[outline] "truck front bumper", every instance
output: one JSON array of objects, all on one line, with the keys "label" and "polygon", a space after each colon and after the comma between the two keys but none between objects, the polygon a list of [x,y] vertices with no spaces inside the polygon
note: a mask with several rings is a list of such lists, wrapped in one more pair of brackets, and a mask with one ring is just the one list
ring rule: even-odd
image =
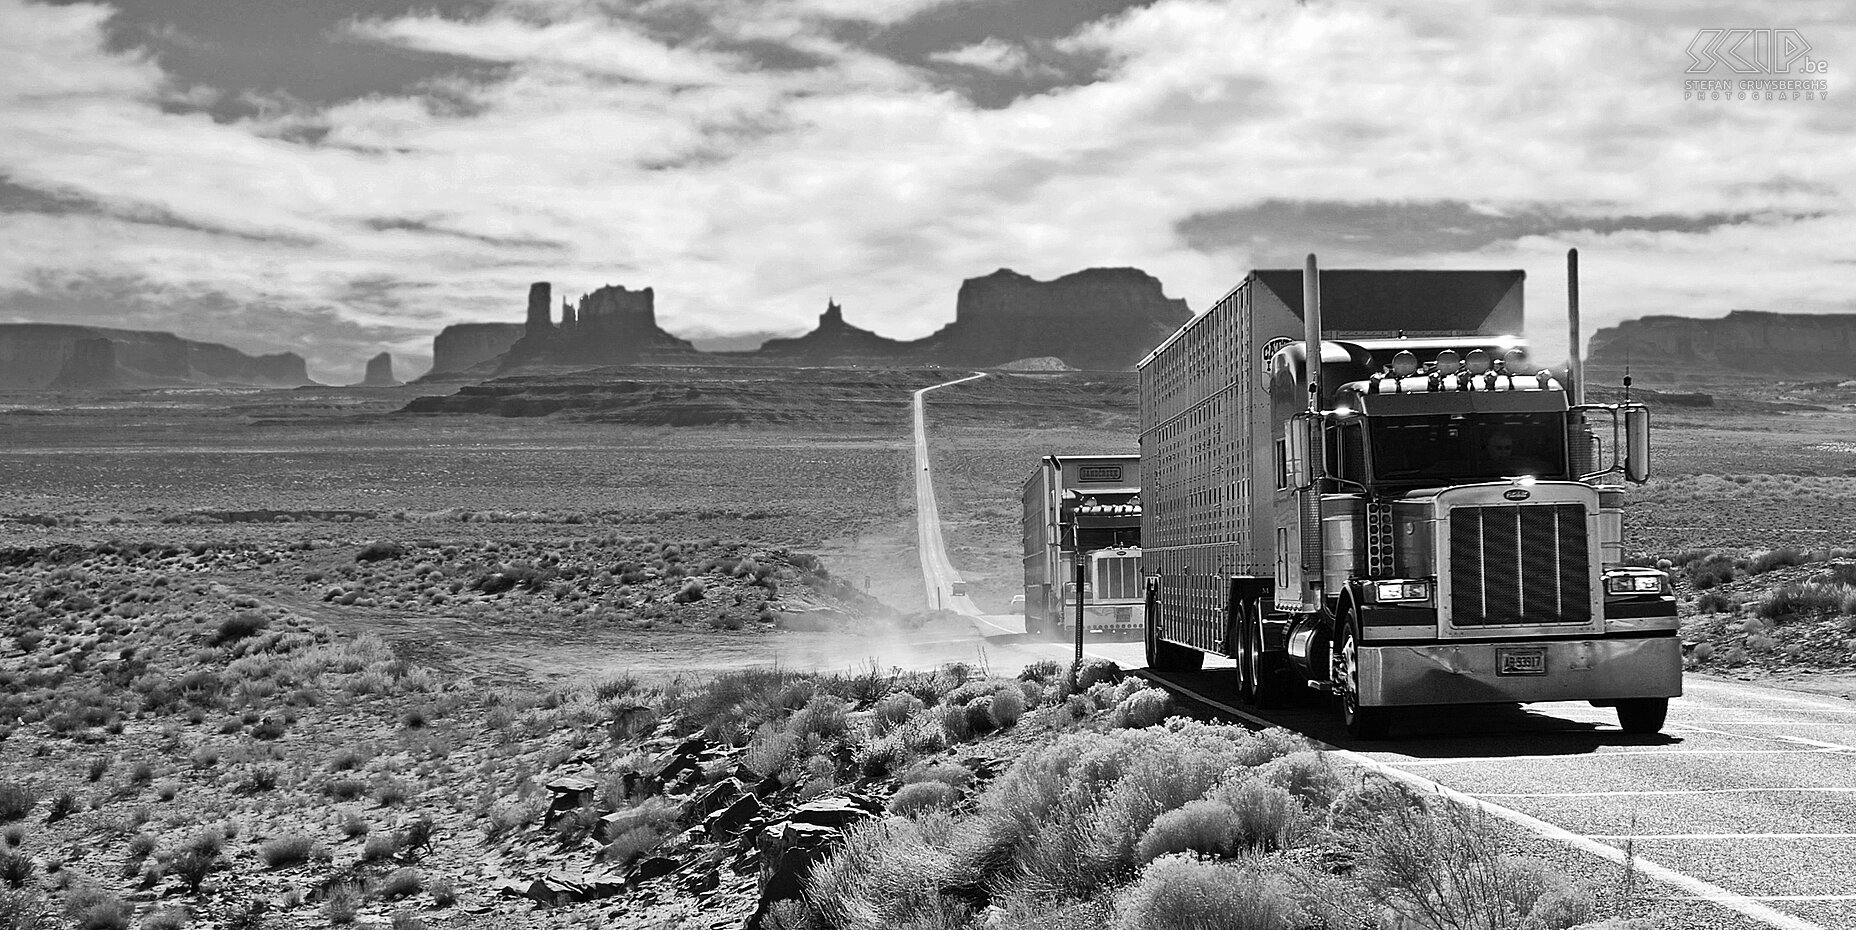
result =
[{"label": "truck front bumper", "polygon": [[1529,702],[1677,697],[1682,694],[1682,659],[1680,642],[1674,634],[1643,637],[1375,646],[1362,643],[1358,648],[1360,705],[1369,706]]}]

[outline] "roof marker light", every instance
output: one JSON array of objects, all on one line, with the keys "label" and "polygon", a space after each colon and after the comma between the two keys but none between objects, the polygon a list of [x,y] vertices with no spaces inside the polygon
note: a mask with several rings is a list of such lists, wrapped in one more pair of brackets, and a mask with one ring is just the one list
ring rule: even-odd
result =
[{"label": "roof marker light", "polygon": [[1510,349],[1504,354],[1503,359],[1505,370],[1511,374],[1521,373],[1525,368],[1528,362],[1526,350],[1517,347]]},{"label": "roof marker light", "polygon": [[1415,355],[1408,350],[1402,350],[1393,357],[1390,366],[1394,375],[1401,378],[1414,374],[1418,369],[1418,363]]},{"label": "roof marker light", "polygon": [[1449,375],[1457,372],[1461,364],[1461,360],[1457,352],[1451,349],[1444,349],[1437,355],[1435,363],[1436,369],[1440,374]]},{"label": "roof marker light", "polygon": [[1469,352],[1465,360],[1465,366],[1468,372],[1473,375],[1483,374],[1490,370],[1492,363],[1489,353],[1482,349],[1475,349]]}]

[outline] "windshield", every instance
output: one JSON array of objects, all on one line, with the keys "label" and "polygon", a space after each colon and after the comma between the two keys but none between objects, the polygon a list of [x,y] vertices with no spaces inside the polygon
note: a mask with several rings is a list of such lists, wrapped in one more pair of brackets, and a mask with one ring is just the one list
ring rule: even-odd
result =
[{"label": "windshield", "polygon": [[1481,480],[1527,475],[1546,478],[1566,478],[1564,425],[1560,415],[1552,413],[1521,413],[1513,414],[1463,414],[1417,417],[1382,417],[1370,422],[1372,470],[1377,480]]}]

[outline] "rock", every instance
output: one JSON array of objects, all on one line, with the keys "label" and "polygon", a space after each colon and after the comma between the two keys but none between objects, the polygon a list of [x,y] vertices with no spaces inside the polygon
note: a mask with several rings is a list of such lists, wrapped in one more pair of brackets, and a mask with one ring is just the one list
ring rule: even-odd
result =
[{"label": "rock", "polygon": [[460,374],[478,366],[493,362],[509,350],[523,335],[525,327],[522,323],[469,323],[446,326],[434,339],[432,369],[419,380],[435,379]]},{"label": "rock", "polygon": [[696,795],[692,802],[692,807],[698,816],[705,816],[728,805],[745,790],[741,782],[731,777],[718,782]]},{"label": "rock", "polygon": [[651,856],[640,860],[632,866],[629,878],[632,883],[648,882],[672,874],[683,867],[677,860],[663,856]]},{"label": "rock", "polygon": [[560,816],[593,802],[598,783],[584,777],[571,775],[561,775],[550,780],[543,785],[552,795],[549,805],[544,815],[543,827],[551,826]]},{"label": "rock", "polygon": [[989,366],[1031,357],[1054,357],[1077,369],[1129,369],[1154,346],[1192,317],[1185,301],[1165,297],[1161,281],[1136,268],[1093,268],[1045,282],[1006,269],[962,282],[957,298],[955,322],[915,344],[917,356],[961,366]]},{"label": "rock", "polygon": [[726,807],[717,811],[706,819],[703,824],[705,833],[712,838],[735,835],[741,832],[752,819],[762,811],[761,801],[754,794],[742,794]]},{"label": "rock", "polygon": [[1789,378],[1823,375],[1848,378],[1856,373],[1856,317],[1849,314],[1811,314],[1734,310],[1722,318],[1702,319],[1671,315],[1652,315],[1600,329],[1590,337],[1587,358],[1592,365],[1645,367],[1685,372],[1782,373]]},{"label": "rock", "polygon": [[43,323],[0,323],[0,388],[36,390],[50,387],[62,379],[61,388],[116,387],[153,387],[222,384],[295,387],[314,383],[308,378],[304,359],[292,353],[253,356],[224,345],[186,340],[169,333]]},{"label": "rock", "polygon": [[389,352],[381,352],[367,362],[362,386],[377,387],[397,386],[402,383],[393,377],[392,358]]},{"label": "rock", "polygon": [[798,806],[786,819],[792,823],[823,826],[839,828],[882,812],[884,808],[883,803],[871,797],[851,795],[853,796],[820,798]]},{"label": "rock", "polygon": [[800,897],[811,869],[827,855],[842,839],[842,831],[838,828],[806,823],[781,822],[761,833],[759,844],[762,859],[758,886],[759,898],[755,911],[746,924],[746,930],[759,930],[766,914],[776,901]]},{"label": "rock", "polygon": [[498,365],[499,372],[537,364],[621,364],[672,357],[695,358],[698,354],[692,344],[658,327],[655,316],[655,294],[649,286],[635,292],[623,286],[606,286],[581,297],[578,308],[565,308],[559,327],[551,321],[547,301],[549,284],[538,283],[531,286],[527,324],[522,337],[507,350]]}]

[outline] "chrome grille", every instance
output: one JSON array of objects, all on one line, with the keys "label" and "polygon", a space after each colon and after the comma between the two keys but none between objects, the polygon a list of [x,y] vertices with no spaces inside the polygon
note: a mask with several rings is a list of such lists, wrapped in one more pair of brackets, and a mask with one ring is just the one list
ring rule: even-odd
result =
[{"label": "chrome grille", "polygon": [[1139,555],[1124,556],[1106,556],[1096,560],[1096,579],[1094,593],[1095,598],[1102,601],[1140,599],[1144,598],[1144,591],[1141,581]]},{"label": "chrome grille", "polygon": [[1548,504],[1544,505],[1469,507],[1451,510],[1450,560],[1453,621],[1458,626],[1509,624],[1582,624],[1591,621],[1591,588],[1585,508],[1578,504]]}]

